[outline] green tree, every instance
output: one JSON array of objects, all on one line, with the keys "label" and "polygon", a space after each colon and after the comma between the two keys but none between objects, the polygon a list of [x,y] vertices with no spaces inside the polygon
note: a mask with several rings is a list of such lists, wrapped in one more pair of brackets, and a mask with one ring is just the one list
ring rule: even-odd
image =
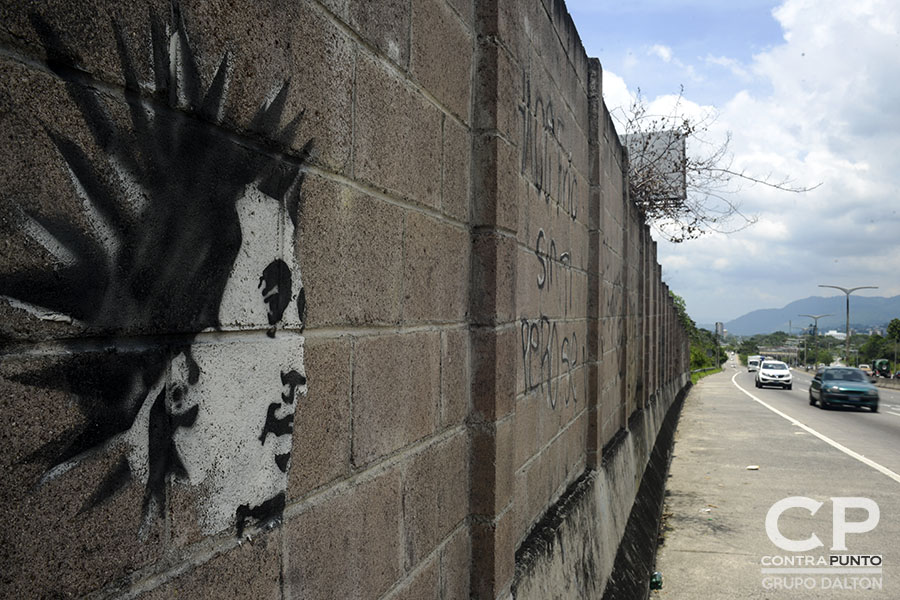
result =
[{"label": "green tree", "polygon": [[719,345],[714,333],[708,330],[697,328],[695,323],[687,313],[685,300],[670,290],[670,295],[672,299],[679,319],[688,334],[690,343],[691,370],[717,366],[716,359],[718,355],[720,365],[726,360],[727,356],[725,352]]},{"label": "green tree", "polygon": [[868,339],[864,342],[860,348],[860,361],[871,365],[873,361],[879,358],[885,358],[889,355],[892,345],[891,341],[877,334],[868,337]]},{"label": "green tree", "polygon": [[897,350],[900,343],[900,319],[895,318],[890,321],[887,330],[887,336],[893,345],[893,369],[898,370],[898,363],[897,361],[898,357]]}]

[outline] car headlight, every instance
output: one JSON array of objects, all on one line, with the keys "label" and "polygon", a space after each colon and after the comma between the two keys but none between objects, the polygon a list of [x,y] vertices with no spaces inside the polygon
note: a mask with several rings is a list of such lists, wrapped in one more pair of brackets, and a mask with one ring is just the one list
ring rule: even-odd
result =
[{"label": "car headlight", "polygon": [[838,392],[840,391],[840,387],[835,385],[836,386],[831,386],[827,387],[827,391],[832,392]]},{"label": "car headlight", "polygon": [[873,389],[866,391],[866,395],[869,396],[877,397],[878,395],[878,391]]}]

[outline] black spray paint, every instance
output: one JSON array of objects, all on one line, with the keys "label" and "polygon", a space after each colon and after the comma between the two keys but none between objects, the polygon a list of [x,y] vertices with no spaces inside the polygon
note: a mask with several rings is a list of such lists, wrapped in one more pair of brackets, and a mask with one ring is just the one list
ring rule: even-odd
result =
[{"label": "black spray paint", "polygon": [[[69,316],[109,343],[107,352],[69,352],[50,365],[14,376],[19,382],[73,393],[83,416],[83,425],[63,433],[29,458],[46,464],[45,480],[88,453],[107,446],[130,429],[149,394],[156,393],[149,416],[149,474],[144,497],[145,518],[166,510],[166,478],[187,476],[173,439],[177,429],[193,427],[198,407],[181,410],[186,386],[159,387],[175,357],[183,354],[187,359],[190,386],[203,376],[189,354],[195,333],[220,327],[218,317],[223,294],[243,239],[235,203],[251,184],[282,203],[296,226],[304,163],[311,149],[311,139],[297,154],[289,155],[302,113],[280,128],[288,91],[287,82],[256,113],[250,125],[256,141],[234,139],[219,127],[226,100],[231,56],[225,53],[209,86],[205,89],[178,4],[172,3],[172,35],[159,17],[150,14],[154,91],[151,97],[140,90],[138,73],[120,27],[113,23],[125,86],[128,122],[114,118],[91,76],[75,67],[84,61],[40,15],[32,14],[32,23],[46,51],[48,68],[65,82],[68,94],[79,110],[96,148],[142,190],[144,203],[138,207],[129,201],[125,182],[106,176],[106,165],[96,164],[92,154],[67,135],[47,125],[46,131],[85,196],[85,216],[105,222],[104,232],[82,230],[69,219],[32,212],[23,215],[71,253],[75,260],[48,270],[29,270],[0,274],[0,295]],[[290,302],[292,278],[287,264],[275,258],[260,276],[262,300],[267,306],[271,335]],[[159,331],[160,326],[190,333],[181,336],[177,346],[118,353],[115,342],[119,335]],[[119,461],[83,506],[86,511],[120,491],[133,476],[126,460]],[[283,495],[262,507],[246,508],[237,521],[240,530],[248,518],[278,513],[284,505]],[[272,416],[272,432],[284,432],[292,428]],[[298,300],[299,317],[304,318],[305,296],[301,288]],[[284,472],[288,454],[275,459]],[[290,402],[298,384],[290,380]]]}]

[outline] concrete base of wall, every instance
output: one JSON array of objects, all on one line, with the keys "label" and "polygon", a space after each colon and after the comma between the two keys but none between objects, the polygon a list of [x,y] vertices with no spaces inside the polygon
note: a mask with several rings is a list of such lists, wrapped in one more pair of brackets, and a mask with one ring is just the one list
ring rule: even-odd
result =
[{"label": "concrete base of wall", "polygon": [[601,468],[587,472],[573,484],[537,525],[516,553],[516,574],[511,591],[511,597],[518,600],[556,598],[641,598],[639,590],[648,588],[669,455],[682,399],[689,385],[689,376],[685,375],[668,386],[643,409],[633,415],[626,430],[621,431],[604,449]]},{"label": "concrete base of wall", "polygon": [[674,437],[687,387],[677,395],[676,400],[666,415],[647,464],[622,538],[619,545],[613,570],[607,581],[602,600],[629,600],[648,597],[650,579],[655,561],[660,521],[664,502],[666,480],[674,442]]}]

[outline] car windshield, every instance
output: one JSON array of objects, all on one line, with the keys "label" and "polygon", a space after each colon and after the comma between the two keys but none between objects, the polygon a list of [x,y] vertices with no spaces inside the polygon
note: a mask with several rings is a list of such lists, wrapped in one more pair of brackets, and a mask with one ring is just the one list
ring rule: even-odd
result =
[{"label": "car windshield", "polygon": [[827,371],[824,374],[824,380],[828,381],[839,380],[855,382],[865,382],[866,380],[865,374],[858,370],[854,369],[836,369]]},{"label": "car windshield", "polygon": [[787,370],[788,368],[786,364],[782,363],[771,362],[767,362],[762,365],[762,369],[775,370]]}]

